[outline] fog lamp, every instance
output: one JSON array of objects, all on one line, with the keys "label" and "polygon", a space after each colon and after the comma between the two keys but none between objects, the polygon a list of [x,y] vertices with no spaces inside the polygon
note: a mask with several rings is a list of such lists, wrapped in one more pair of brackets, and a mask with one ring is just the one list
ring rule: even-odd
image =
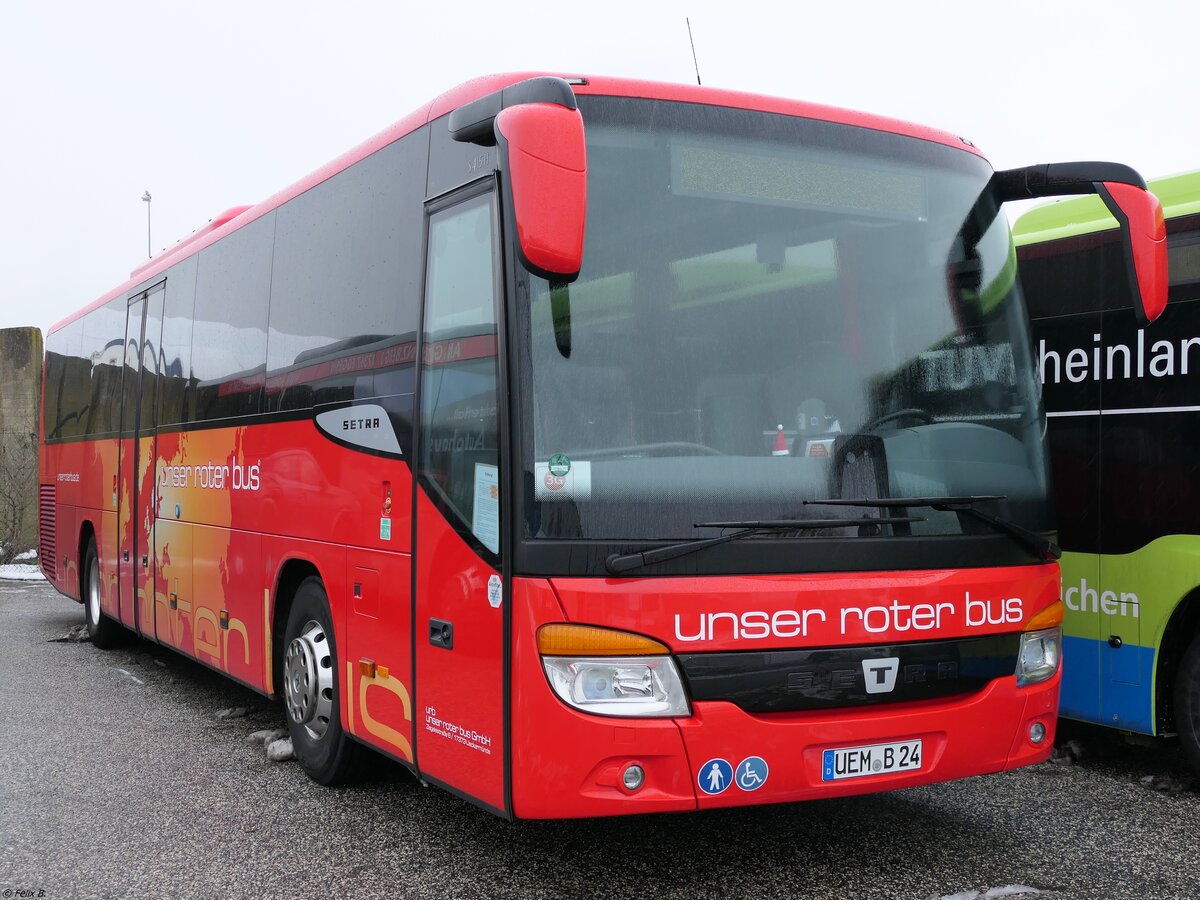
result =
[{"label": "fog lamp", "polygon": [[644,782],[645,776],[644,770],[638,765],[634,764],[626,767],[622,775],[622,783],[626,789],[632,792],[640,789]]},{"label": "fog lamp", "polygon": [[1029,733],[1029,738],[1032,743],[1036,745],[1041,743],[1045,739],[1046,733],[1046,727],[1040,722],[1035,722],[1030,726]]}]

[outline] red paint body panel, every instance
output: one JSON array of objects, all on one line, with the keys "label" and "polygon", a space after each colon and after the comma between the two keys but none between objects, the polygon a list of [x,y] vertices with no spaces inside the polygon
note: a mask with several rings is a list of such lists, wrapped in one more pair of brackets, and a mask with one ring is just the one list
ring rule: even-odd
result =
[{"label": "red paint body panel", "polygon": [[[998,679],[978,693],[945,699],[842,710],[751,715],[729,702],[697,702],[688,718],[629,720],[582,714],[558,700],[545,678],[534,640],[539,625],[561,620],[620,628],[654,637],[679,652],[755,650],[895,642],[1012,632],[1059,597],[1059,566],[1049,565],[976,570],[707,578],[519,580],[514,614],[513,811],[519,817],[558,818],[785,802],[867,793],[994,772],[1047,759],[1052,747],[1060,676],[1034,686],[1017,688],[1015,675]],[[716,609],[735,613],[822,610],[827,618],[813,617],[808,637],[733,638],[730,619],[719,619],[717,640],[681,641],[673,618]],[[823,750],[921,738],[925,761],[919,771],[823,782],[820,775]],[[815,627],[840,622],[842,609],[915,607],[919,603],[949,604],[941,630],[915,633],[897,627],[870,633],[857,615],[848,616],[845,634]],[[704,762],[717,758],[737,763],[756,755],[771,767],[765,784],[753,792],[732,788],[712,797],[695,787]],[[1017,623],[968,625],[965,598],[969,592],[972,604],[991,601],[995,620],[995,599],[1020,598],[1024,603]],[[634,762],[646,769],[646,787],[633,795],[620,786],[619,772]],[[1048,737],[1035,746],[1026,737],[1034,720],[1046,726]],[[876,628],[883,613],[869,613],[867,619]],[[972,613],[987,617],[986,607],[972,605]]]},{"label": "red paint body panel", "polygon": [[[504,742],[503,607],[493,607],[488,601],[489,579],[501,577],[470,548],[422,492],[417,491],[418,548],[414,629],[416,633],[416,744],[420,771],[498,810],[504,810]],[[453,624],[453,649],[434,646],[430,639],[431,618]]]},{"label": "red paint body panel", "polygon": [[[671,719],[615,719],[583,714],[564,705],[549,688],[538,653],[535,636],[538,625],[566,618],[548,582],[540,579],[516,579],[514,585],[512,733],[513,773],[513,812],[519,818],[546,818],[611,815],[691,810],[697,808],[687,753],[678,725]],[[634,797],[620,786],[620,770],[633,761],[647,770],[647,785]]]},{"label": "red paint body panel", "polygon": [[[569,621],[613,627],[645,634],[669,645],[675,652],[696,652],[852,645],[948,638],[1017,631],[1035,613],[1059,599],[1060,575],[1057,564],[987,569],[689,578],[595,579],[555,578],[553,584]],[[1005,602],[1013,597],[1021,601],[1021,615],[1004,622]],[[713,637],[696,638],[703,630]]]}]

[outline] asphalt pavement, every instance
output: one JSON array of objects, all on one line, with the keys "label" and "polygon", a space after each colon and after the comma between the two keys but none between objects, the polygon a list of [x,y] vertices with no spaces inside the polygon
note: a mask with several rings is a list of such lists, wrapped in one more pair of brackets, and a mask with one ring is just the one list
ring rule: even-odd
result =
[{"label": "asphalt pavement", "polygon": [[[82,608],[42,584],[0,582],[0,890],[1,897],[227,896],[318,897],[687,897],[940,898],[946,897],[1147,898],[1200,898],[1200,796],[1175,747],[1132,747],[1102,730],[1072,729],[1080,762],[1049,763],[1011,773],[852,799],[682,815],[509,824],[439,790],[421,786],[403,768],[380,759],[376,778],[339,790],[318,787],[293,763],[271,763],[247,735],[283,725],[280,708],[209,670],[156,645],[136,640],[112,651],[56,640],[83,620]],[[219,711],[246,708],[244,717],[218,718]]]}]

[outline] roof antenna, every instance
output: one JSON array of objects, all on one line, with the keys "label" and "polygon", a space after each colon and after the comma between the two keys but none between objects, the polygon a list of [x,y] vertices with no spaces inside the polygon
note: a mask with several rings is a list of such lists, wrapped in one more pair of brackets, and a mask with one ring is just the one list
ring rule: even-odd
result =
[{"label": "roof antenna", "polygon": [[701,81],[696,54],[693,36],[690,24],[690,18],[685,17],[685,21],[687,25],[691,47],[693,55],[694,64],[696,72],[697,84],[701,86]]}]

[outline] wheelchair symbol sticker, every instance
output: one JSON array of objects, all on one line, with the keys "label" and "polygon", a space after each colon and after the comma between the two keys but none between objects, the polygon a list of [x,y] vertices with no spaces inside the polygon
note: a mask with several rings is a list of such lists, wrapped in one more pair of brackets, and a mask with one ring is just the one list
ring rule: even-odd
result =
[{"label": "wheelchair symbol sticker", "polygon": [[735,774],[735,780],[739,788],[748,792],[756,790],[766,783],[769,773],[769,767],[763,758],[755,756],[744,758],[738,765]]},{"label": "wheelchair symbol sticker", "polygon": [[734,775],[733,768],[727,760],[720,758],[714,758],[704,763],[700,768],[697,778],[698,785],[703,792],[709,795],[717,795],[722,793],[729,787]]}]

